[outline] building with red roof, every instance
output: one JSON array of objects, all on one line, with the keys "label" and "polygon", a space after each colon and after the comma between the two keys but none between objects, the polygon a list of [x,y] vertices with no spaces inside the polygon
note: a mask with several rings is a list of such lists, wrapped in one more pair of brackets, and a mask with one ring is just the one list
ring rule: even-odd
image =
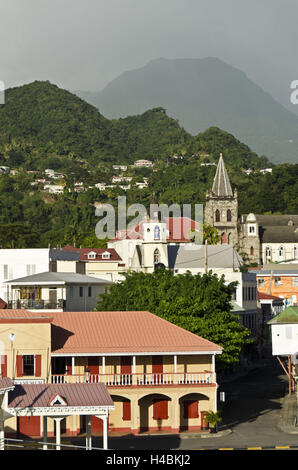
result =
[{"label": "building with red roof", "polygon": [[[51,385],[46,396],[37,400],[36,405],[42,400],[41,406],[49,406],[57,394],[57,405],[63,406],[63,400],[70,404],[71,400],[59,387],[54,390],[53,386],[82,384],[86,387],[92,384],[101,384],[106,387],[114,403],[114,408],[109,410],[109,430],[130,433],[165,430],[176,433],[180,430],[200,430],[205,427],[204,415],[207,410],[216,411],[217,405],[216,399],[217,387],[215,365],[215,356],[222,353],[222,348],[211,342],[146,311],[84,312],[56,312],[44,313],[21,310],[1,310],[0,315],[0,341],[4,346],[1,351],[0,370],[1,378],[10,377],[14,386],[22,386],[26,393],[22,398],[24,407],[29,406],[29,402],[38,388]],[[21,419],[15,414],[6,421],[6,429],[29,435],[39,430],[38,437],[43,434],[44,423],[40,420]],[[64,420],[64,431],[70,435],[84,433],[88,427],[79,415],[71,415]],[[90,412],[92,434],[101,433],[103,429],[102,420]],[[53,423],[49,421],[46,435],[53,435],[54,430]],[[17,395],[11,394],[11,408],[16,408]],[[35,386],[36,390],[26,390],[29,385]]]}]

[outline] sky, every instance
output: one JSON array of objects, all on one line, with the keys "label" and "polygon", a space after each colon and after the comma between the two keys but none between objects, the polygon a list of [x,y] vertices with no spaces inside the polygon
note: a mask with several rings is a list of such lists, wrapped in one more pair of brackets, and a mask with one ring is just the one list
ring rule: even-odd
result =
[{"label": "sky", "polygon": [[99,91],[112,80],[125,71],[141,67],[155,58],[193,58],[216,57],[240,69],[257,84],[292,111],[298,114],[298,105],[291,104],[290,97],[291,93],[290,84],[293,80],[298,80],[298,0],[82,0],[0,0],[0,81],[4,82],[6,88],[17,86],[37,80],[48,80],[63,88],[70,90]]}]

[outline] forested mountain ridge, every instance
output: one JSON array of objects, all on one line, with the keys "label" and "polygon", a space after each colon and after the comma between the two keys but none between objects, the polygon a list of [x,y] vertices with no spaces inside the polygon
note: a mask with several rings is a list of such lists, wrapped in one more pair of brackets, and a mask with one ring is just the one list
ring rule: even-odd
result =
[{"label": "forested mountain ridge", "polygon": [[245,145],[231,135],[217,128],[211,128],[194,137],[183,129],[175,119],[169,117],[164,109],[159,107],[147,111],[141,115],[115,120],[106,119],[98,110],[75,95],[48,82],[36,81],[30,84],[6,90],[6,104],[0,107],[0,163],[12,167],[22,167],[28,170],[41,170],[46,168],[63,169],[72,169],[82,163],[93,168],[102,163],[133,163],[136,159],[164,160],[176,153],[192,154],[207,153],[216,160],[221,151],[232,166],[247,168],[259,168],[269,163],[265,158],[261,159]]}]

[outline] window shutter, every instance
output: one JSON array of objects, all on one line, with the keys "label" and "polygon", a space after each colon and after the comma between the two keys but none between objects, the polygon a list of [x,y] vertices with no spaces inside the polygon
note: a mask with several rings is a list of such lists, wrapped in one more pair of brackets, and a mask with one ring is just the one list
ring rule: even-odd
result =
[{"label": "window shutter", "polygon": [[22,377],[23,375],[23,359],[22,355],[17,355],[16,360],[16,367],[17,377]]},{"label": "window shutter", "polygon": [[166,400],[155,400],[153,403],[153,419],[159,420],[160,419],[168,419],[168,401]]},{"label": "window shutter", "polygon": [[37,377],[41,377],[41,355],[35,355],[35,376]]},{"label": "window shutter", "polygon": [[6,355],[2,355],[1,357],[0,355],[0,368],[1,376],[2,378],[7,377],[7,357]]},{"label": "window shutter", "polygon": [[131,402],[128,400],[124,401],[123,402],[123,420],[131,420]]}]

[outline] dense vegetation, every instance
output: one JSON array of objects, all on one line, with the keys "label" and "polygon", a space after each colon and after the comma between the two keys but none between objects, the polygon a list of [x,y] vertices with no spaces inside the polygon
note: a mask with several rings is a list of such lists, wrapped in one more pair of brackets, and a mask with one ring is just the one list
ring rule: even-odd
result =
[{"label": "dense vegetation", "polygon": [[236,282],[226,285],[223,277],[219,278],[215,274],[193,275],[189,273],[181,275],[175,275],[164,269],[160,269],[151,274],[137,273],[126,274],[126,279],[120,283],[115,284],[110,287],[109,293],[102,296],[98,304],[98,311],[112,311],[116,310],[127,311],[149,311],[173,323],[207,339],[223,347],[223,354],[217,357],[219,367],[233,366],[239,362],[240,355],[245,345],[249,343],[249,331],[240,325],[238,317],[231,313],[231,299],[232,293],[236,286]]},{"label": "dense vegetation", "polygon": [[[241,170],[250,168],[254,170],[272,166],[265,157],[260,158],[246,146],[229,134],[217,128],[213,127],[194,137],[189,134],[161,108],[154,109],[141,115],[117,120],[107,120],[93,107],[74,95],[47,82],[36,82],[8,90],[6,94],[6,104],[0,107],[0,165],[18,169],[18,175],[0,175],[0,247],[38,247],[68,243],[96,247],[104,242],[96,239],[94,231],[98,219],[95,215],[94,203],[108,203],[116,206],[118,195],[127,195],[127,205],[137,202],[142,203],[148,208],[153,196],[157,197],[159,203],[195,204],[204,203],[206,190],[211,188],[216,167],[208,164],[216,164],[222,151],[233,187],[238,187],[239,213],[260,212],[298,213],[298,165],[285,164],[273,166],[272,174],[253,173],[248,176]],[[118,186],[101,191],[94,187],[80,194],[74,192],[74,181],[82,181],[87,188],[99,182],[110,184],[112,176],[118,173],[111,167],[115,163],[131,164],[138,158],[146,158],[154,161],[154,169],[129,167],[124,175],[133,177],[131,189],[126,192]],[[63,194],[53,195],[43,191],[43,185],[31,185],[36,177],[42,177],[44,168],[51,168],[65,174],[65,190]],[[148,177],[148,187],[139,190],[134,183]]]}]

